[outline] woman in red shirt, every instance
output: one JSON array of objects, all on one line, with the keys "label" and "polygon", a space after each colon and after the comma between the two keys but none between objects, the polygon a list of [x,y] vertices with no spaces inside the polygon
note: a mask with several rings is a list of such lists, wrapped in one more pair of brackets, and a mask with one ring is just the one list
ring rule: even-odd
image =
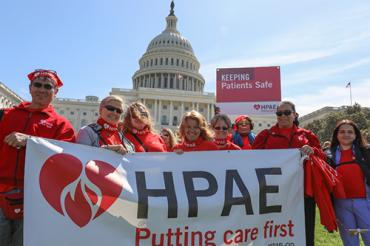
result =
[{"label": "woman in red shirt", "polygon": [[216,144],[219,150],[241,150],[241,148],[233,143],[228,139],[228,136],[231,130],[232,125],[230,119],[227,115],[223,114],[216,114],[211,120],[211,126],[215,133],[215,137],[214,141]]},{"label": "woman in red shirt", "polygon": [[239,115],[235,120],[235,131],[232,136],[232,140],[234,144],[238,145],[241,149],[246,150],[251,149],[256,135],[252,132],[254,125],[253,121],[252,120],[249,116],[245,115]]},{"label": "woman in red shirt", "polygon": [[218,150],[217,145],[212,141],[213,133],[208,126],[207,122],[203,115],[202,116],[198,111],[193,110],[185,113],[180,124],[179,129],[181,140],[182,142],[174,146],[173,151],[179,153],[183,152],[196,151],[201,151]]},{"label": "woman in red shirt", "polygon": [[[277,120],[277,124],[268,129],[264,130],[257,135],[252,145],[252,149],[278,149],[299,148],[302,154],[307,155],[314,154],[325,160],[325,154],[322,152],[319,140],[311,131],[298,127],[298,114],[296,113],[295,106],[291,101],[282,101],[279,105],[276,112]],[[315,203],[312,197],[305,197],[304,205],[305,207],[305,216],[306,238],[306,245],[309,246],[314,245],[315,208]]]},{"label": "woman in red shirt", "polygon": [[167,150],[166,146],[163,140],[154,130],[153,123],[148,110],[145,105],[139,102],[135,102],[130,104],[126,111],[123,123],[124,129],[124,134],[135,146],[135,152],[166,152]]},{"label": "woman in red shirt", "polygon": [[354,122],[350,120],[342,120],[337,125],[333,132],[331,148],[328,157],[329,162],[337,171],[342,177],[344,188],[346,195],[346,199],[334,199],[334,204],[335,212],[338,220],[340,234],[344,245],[360,245],[358,234],[351,234],[350,229],[364,229],[369,231],[360,233],[365,245],[370,245],[370,157],[369,150],[366,146],[360,131]]}]

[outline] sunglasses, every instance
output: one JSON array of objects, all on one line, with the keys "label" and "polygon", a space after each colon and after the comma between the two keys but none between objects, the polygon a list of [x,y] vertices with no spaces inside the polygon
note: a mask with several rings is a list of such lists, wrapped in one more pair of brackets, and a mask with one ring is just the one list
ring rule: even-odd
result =
[{"label": "sunglasses", "polygon": [[247,122],[243,123],[239,123],[236,125],[241,126],[246,126],[251,124]]},{"label": "sunglasses", "polygon": [[290,110],[285,110],[283,111],[277,111],[276,114],[278,116],[282,116],[283,115],[288,116],[292,114],[294,112]]},{"label": "sunglasses", "polygon": [[32,86],[36,88],[40,88],[42,87],[47,90],[51,90],[55,88],[53,85],[49,84],[45,84],[38,82],[34,82],[33,81]]},{"label": "sunglasses", "polygon": [[110,105],[106,105],[105,108],[106,109],[111,112],[115,112],[119,114],[122,114],[123,112],[123,110]]},{"label": "sunglasses", "polygon": [[228,130],[228,127],[214,127],[214,129],[218,131],[223,130],[224,131]]}]

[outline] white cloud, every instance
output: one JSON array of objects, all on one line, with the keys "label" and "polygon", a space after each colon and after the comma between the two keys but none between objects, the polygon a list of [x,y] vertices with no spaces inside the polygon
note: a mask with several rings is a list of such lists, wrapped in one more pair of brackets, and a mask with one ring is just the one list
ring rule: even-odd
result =
[{"label": "white cloud", "polygon": [[365,65],[370,63],[370,58],[364,58],[355,62],[351,62],[345,65],[334,64],[333,63],[331,68],[325,68],[323,64],[314,69],[307,70],[307,69],[303,72],[298,73],[294,74],[294,73],[290,75],[288,73],[286,80],[284,81],[285,85],[298,85],[307,82],[313,82],[329,76],[333,75],[358,67]]},{"label": "white cloud", "polygon": [[[345,87],[345,82],[342,86],[331,86],[323,87],[319,89],[314,93],[304,94],[293,96],[289,96],[283,100],[290,100],[296,103],[297,109],[301,116],[326,106],[332,106],[337,107],[345,105],[350,105],[350,89]],[[370,107],[370,99],[369,94],[370,82],[370,78],[368,78],[356,83],[351,82],[352,88],[352,96],[353,104],[356,102],[363,106]]]}]

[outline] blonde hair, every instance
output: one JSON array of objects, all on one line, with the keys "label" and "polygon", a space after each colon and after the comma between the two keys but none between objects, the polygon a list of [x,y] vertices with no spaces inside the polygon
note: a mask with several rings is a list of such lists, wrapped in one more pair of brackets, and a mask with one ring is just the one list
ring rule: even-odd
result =
[{"label": "blonde hair", "polygon": [[197,111],[196,110],[192,110],[183,114],[182,120],[179,127],[180,136],[184,141],[185,139],[185,129],[187,126],[187,120],[189,119],[196,120],[199,126],[201,132],[200,133],[200,137],[205,140],[212,140],[213,136],[213,132],[209,127],[207,122],[204,116]]},{"label": "blonde hair", "polygon": [[170,145],[171,149],[167,151],[170,151],[177,143],[177,138],[174,133],[173,133],[171,129],[167,128],[163,128],[162,127],[161,132],[166,132],[169,136],[170,141]]},{"label": "blonde hair", "polygon": [[139,119],[142,123],[146,124],[146,125],[150,132],[154,132],[154,125],[148,109],[147,108],[143,103],[139,102],[132,102],[128,107],[124,116],[123,122],[125,129],[125,131],[130,130],[134,128],[131,122],[131,118]]},{"label": "blonde hair", "polygon": [[124,106],[124,102],[122,98],[118,96],[114,95],[111,95],[106,97],[100,102],[99,110],[100,108],[100,110],[110,102],[113,101],[119,102],[121,105],[123,110]]}]

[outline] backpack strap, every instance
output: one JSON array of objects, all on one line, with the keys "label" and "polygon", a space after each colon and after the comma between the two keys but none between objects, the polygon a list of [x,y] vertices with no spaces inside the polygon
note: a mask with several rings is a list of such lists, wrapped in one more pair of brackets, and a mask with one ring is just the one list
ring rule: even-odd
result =
[{"label": "backpack strap", "polygon": [[4,114],[4,109],[0,109],[0,122]]},{"label": "backpack strap", "polygon": [[148,152],[148,149],[147,148],[137,135],[131,132],[130,133],[136,140],[143,148],[145,151],[146,152]]},{"label": "backpack strap", "polygon": [[119,136],[120,134],[121,141],[123,145],[126,149],[128,153],[135,153],[135,147],[133,143],[128,139],[127,139],[121,131],[119,131]]},{"label": "backpack strap", "polygon": [[92,123],[87,126],[90,127],[97,135],[99,139],[100,140],[106,145],[107,145],[106,141],[102,138],[100,132],[102,129],[102,128],[99,124],[95,123]]}]

